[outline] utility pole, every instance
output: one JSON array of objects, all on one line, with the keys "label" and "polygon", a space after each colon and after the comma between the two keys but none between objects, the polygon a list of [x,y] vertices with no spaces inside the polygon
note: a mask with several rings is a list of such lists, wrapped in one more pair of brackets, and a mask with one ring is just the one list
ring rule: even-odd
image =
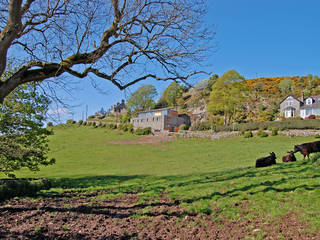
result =
[{"label": "utility pole", "polygon": [[86,105],[86,121],[88,117],[88,105]]}]

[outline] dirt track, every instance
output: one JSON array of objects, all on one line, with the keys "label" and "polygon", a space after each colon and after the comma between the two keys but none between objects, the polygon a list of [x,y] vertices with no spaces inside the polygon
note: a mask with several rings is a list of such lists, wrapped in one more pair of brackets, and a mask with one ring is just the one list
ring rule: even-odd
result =
[{"label": "dirt track", "polygon": [[[320,239],[320,235],[311,234],[304,231],[306,226],[297,220],[298,218],[293,214],[285,216],[275,221],[267,221],[263,219],[245,220],[231,220],[219,218],[219,214],[198,216],[191,213],[186,213],[184,208],[177,202],[170,201],[164,196],[156,203],[138,204],[139,196],[135,193],[125,195],[113,200],[104,200],[97,201],[99,194],[82,194],[69,192],[64,194],[37,200],[13,200],[0,204],[0,239],[143,239],[259,239],[281,239],[308,239]],[[245,209],[245,203],[241,203]]]}]

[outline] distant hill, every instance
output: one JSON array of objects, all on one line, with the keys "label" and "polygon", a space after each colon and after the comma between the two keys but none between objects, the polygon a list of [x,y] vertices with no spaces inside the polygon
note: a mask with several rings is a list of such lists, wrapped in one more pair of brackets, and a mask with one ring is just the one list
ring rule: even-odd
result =
[{"label": "distant hill", "polygon": [[[273,120],[279,117],[279,103],[284,97],[290,94],[296,97],[300,97],[303,91],[305,96],[316,95],[320,95],[320,77],[310,74],[306,76],[293,76],[271,77],[266,77],[250,79],[241,82],[249,89],[247,100],[242,111],[234,117],[243,119],[240,121],[262,121]],[[178,104],[181,106],[180,110],[186,113],[190,113],[192,115],[199,116],[199,120],[203,121],[211,117],[204,113],[207,105],[211,90],[206,85],[209,80],[203,80],[198,83],[186,93],[182,97],[181,102],[184,104]],[[280,83],[284,84],[283,80],[287,80],[291,85],[288,91],[281,90]]]}]

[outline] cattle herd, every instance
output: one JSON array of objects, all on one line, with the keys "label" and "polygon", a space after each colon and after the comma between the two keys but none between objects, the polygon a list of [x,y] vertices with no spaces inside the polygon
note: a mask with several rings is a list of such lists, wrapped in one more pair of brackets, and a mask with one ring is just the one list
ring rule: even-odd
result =
[{"label": "cattle herd", "polygon": [[[316,142],[304,143],[299,145],[295,145],[294,147],[294,151],[292,151],[288,152],[288,155],[284,156],[283,155],[282,161],[285,162],[291,162],[296,161],[296,159],[294,153],[299,152],[304,156],[304,161],[306,156],[309,158],[310,153],[320,152],[320,141],[314,141]],[[257,159],[256,162],[256,168],[270,166],[274,164],[276,164],[276,156],[274,152],[271,152],[269,156]]]}]

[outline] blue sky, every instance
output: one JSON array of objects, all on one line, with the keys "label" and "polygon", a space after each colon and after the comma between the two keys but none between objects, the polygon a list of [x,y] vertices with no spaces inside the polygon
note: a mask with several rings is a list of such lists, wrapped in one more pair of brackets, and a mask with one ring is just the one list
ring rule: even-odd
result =
[{"label": "blue sky", "polygon": [[[316,0],[227,0],[208,0],[208,13],[205,18],[206,24],[213,26],[216,36],[213,43],[217,46],[203,69],[209,72],[216,73],[220,75],[231,69],[235,69],[247,79],[259,77],[268,77],[305,75],[310,73],[320,75],[320,20],[319,16],[320,10],[320,1]],[[167,82],[145,81],[131,87],[123,92],[119,90],[111,84],[96,80],[104,90],[103,94],[92,87],[89,79],[81,79],[80,90],[73,93],[73,98],[68,103],[76,107],[72,108],[74,119],[79,120],[85,112],[86,105],[88,105],[88,114],[91,115],[102,107],[107,108],[119,101],[128,98],[130,94],[143,84],[153,84],[157,88],[159,95],[170,84]],[[66,114],[63,119],[71,118],[72,114]]]}]

